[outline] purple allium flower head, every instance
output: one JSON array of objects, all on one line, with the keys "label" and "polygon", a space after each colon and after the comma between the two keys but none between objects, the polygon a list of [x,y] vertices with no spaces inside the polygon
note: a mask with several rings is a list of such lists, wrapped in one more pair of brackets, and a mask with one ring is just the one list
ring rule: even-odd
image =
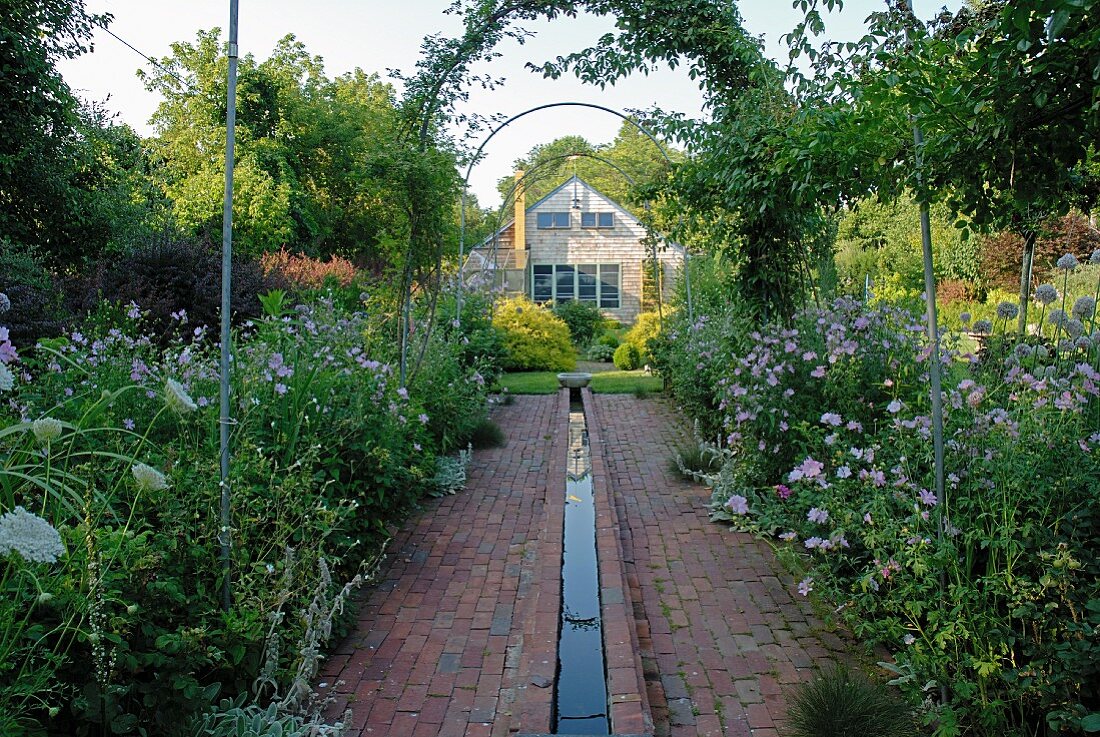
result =
[{"label": "purple allium flower head", "polygon": [[1079,263],[1075,256],[1072,254],[1068,253],[1057,259],[1056,266],[1059,268],[1068,271],[1072,271]]},{"label": "purple allium flower head", "polygon": [[1048,305],[1057,300],[1058,296],[1057,288],[1050,284],[1041,284],[1036,288],[1035,295],[1035,300],[1044,305]]}]

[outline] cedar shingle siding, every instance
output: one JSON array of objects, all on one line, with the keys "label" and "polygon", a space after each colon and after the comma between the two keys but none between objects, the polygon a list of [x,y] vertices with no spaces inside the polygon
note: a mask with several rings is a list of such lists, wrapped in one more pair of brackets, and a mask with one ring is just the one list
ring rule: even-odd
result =
[{"label": "cedar shingle siding", "polygon": [[[513,222],[496,234],[495,257],[491,238],[476,248],[465,268],[468,278],[486,265],[488,271],[498,271],[494,283],[518,292],[522,275],[522,291],[532,298],[532,276],[535,265],[587,265],[618,264],[620,277],[619,308],[602,308],[605,315],[626,324],[632,323],[641,310],[642,268],[652,269],[652,251],[642,245],[646,230],[631,214],[578,178],[574,177],[538,202],[526,208],[526,250],[521,254],[513,250]],[[675,246],[658,250],[658,258],[662,265],[666,299],[676,271],[682,263],[682,253]],[[569,213],[569,228],[560,227],[562,216],[547,218],[547,213]],[[582,213],[594,213],[584,220],[597,223],[596,227],[582,227]],[[611,215],[613,227],[598,227],[607,222],[607,214]],[[555,227],[539,227],[539,213],[545,226],[549,223]],[[581,209],[573,209],[575,196]]]}]

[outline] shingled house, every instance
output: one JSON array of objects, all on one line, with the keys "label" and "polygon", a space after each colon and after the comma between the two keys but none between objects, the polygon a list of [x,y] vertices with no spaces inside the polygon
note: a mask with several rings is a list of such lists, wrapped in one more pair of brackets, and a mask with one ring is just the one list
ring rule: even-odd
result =
[{"label": "shingled house", "polygon": [[[536,302],[551,305],[575,299],[598,306],[605,315],[628,325],[642,310],[643,271],[648,289],[653,289],[653,248],[644,245],[645,228],[632,214],[575,175],[535,203],[526,207],[521,186],[517,188],[513,219],[473,249],[463,268],[467,282],[502,287],[507,294],[523,293]],[[682,250],[676,246],[656,249],[662,285],[671,284],[674,271],[682,265]]]}]

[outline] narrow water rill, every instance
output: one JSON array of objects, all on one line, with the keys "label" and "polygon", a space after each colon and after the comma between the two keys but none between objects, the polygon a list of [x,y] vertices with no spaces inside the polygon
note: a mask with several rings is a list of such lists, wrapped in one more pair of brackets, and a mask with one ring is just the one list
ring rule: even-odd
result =
[{"label": "narrow water rill", "polygon": [[562,575],[562,605],[558,648],[559,664],[555,695],[554,732],[558,734],[610,735],[606,670],[600,607],[599,571],[596,548],[596,522],[587,427],[579,390],[571,389],[569,421],[569,454],[565,493]]}]

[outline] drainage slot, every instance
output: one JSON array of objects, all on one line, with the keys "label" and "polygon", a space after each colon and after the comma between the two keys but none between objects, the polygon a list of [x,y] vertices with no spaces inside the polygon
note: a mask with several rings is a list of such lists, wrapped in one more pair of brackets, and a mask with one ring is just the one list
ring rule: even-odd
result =
[{"label": "drainage slot", "polygon": [[596,546],[596,521],[587,430],[579,390],[572,390],[569,423],[569,457],[564,518],[562,577],[562,607],[558,650],[559,668],[556,686],[554,732],[559,734],[609,735],[608,700],[599,593],[599,573]]}]

